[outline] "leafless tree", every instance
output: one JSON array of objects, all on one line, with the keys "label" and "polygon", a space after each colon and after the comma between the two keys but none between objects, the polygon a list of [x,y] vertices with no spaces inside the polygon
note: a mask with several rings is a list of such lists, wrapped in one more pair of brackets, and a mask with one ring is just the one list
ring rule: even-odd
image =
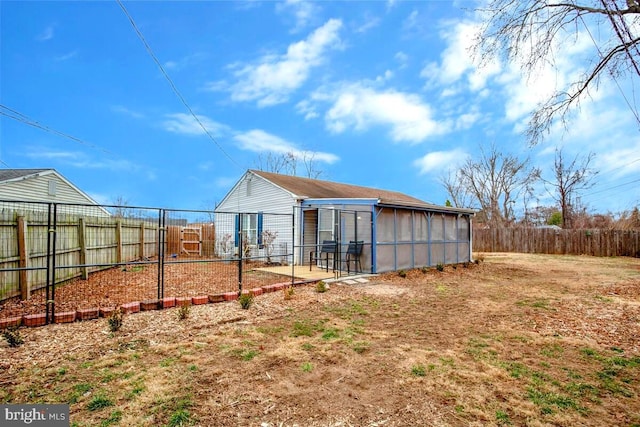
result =
[{"label": "leafless tree", "polygon": [[256,168],[260,170],[288,175],[298,175],[300,172],[302,176],[310,178],[317,178],[324,174],[322,170],[318,169],[314,153],[305,151],[300,152],[293,152],[279,153],[269,152],[264,155],[261,154],[258,158]]},{"label": "leafless tree", "polygon": [[124,196],[120,195],[113,198],[111,202],[113,206],[111,208],[111,212],[114,217],[121,218],[125,218],[133,216],[133,209],[129,207],[131,203]]},{"label": "leafless tree", "polygon": [[533,145],[541,141],[556,118],[567,126],[569,112],[599,83],[600,79],[608,75],[614,78],[624,75],[640,76],[640,36],[636,33],[640,22],[640,2],[636,0],[580,0],[576,1],[524,0],[489,0],[487,5],[477,9],[486,19],[475,42],[475,51],[482,63],[497,57],[519,64],[524,73],[529,76],[534,74],[543,66],[554,65],[561,52],[555,51],[577,41],[580,32],[586,31],[593,40],[597,53],[584,73],[564,88],[560,89],[538,107],[530,119],[527,134],[529,143]]},{"label": "leafless tree", "polygon": [[590,168],[590,164],[596,154],[591,152],[583,156],[579,154],[574,157],[571,161],[567,162],[563,153],[562,149],[556,148],[552,179],[541,178],[549,193],[559,205],[562,215],[563,228],[572,228],[572,217],[577,207],[576,204],[577,199],[581,192],[590,188],[594,185],[593,179],[599,172]]},{"label": "leafless tree", "polygon": [[454,207],[465,208],[473,208],[473,195],[469,192],[462,179],[460,170],[453,170],[449,169],[447,174],[439,178],[440,183],[446,190],[451,202]]},{"label": "leafless tree", "polygon": [[519,160],[516,156],[501,154],[493,144],[488,154],[482,147],[479,160],[468,158],[458,171],[460,184],[473,198],[481,210],[488,225],[492,227],[507,226],[515,221],[514,205],[521,196],[533,190],[531,184],[538,179],[539,171],[529,165],[529,159]]}]

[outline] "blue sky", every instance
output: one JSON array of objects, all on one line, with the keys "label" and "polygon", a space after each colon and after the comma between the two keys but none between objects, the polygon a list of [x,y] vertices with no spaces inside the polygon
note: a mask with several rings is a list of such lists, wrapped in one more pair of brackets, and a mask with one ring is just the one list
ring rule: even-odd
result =
[{"label": "blue sky", "polygon": [[[99,202],[109,203],[122,197],[132,205],[191,209],[212,208],[247,169],[256,168],[269,155],[291,152],[312,158],[323,179],[398,191],[441,205],[448,198],[439,180],[450,169],[492,144],[505,153],[529,158],[550,179],[555,147],[562,146],[567,156],[594,151],[593,167],[600,171],[596,185],[582,196],[589,210],[605,213],[630,210],[640,202],[640,141],[632,80],[603,81],[577,111],[568,129],[555,125],[545,142],[530,149],[522,133],[531,109],[554,87],[579,72],[594,46],[584,35],[562,50],[556,69],[541,70],[531,79],[524,78],[514,66],[495,60],[482,69],[475,66],[468,50],[479,23],[471,1],[249,2],[129,2],[123,3],[176,88],[210,134],[205,134],[153,60],[117,2],[0,2],[0,103],[52,129],[79,139],[71,140],[0,115],[0,159],[4,168],[54,168]],[[539,204],[550,204],[549,194],[538,188]]]}]

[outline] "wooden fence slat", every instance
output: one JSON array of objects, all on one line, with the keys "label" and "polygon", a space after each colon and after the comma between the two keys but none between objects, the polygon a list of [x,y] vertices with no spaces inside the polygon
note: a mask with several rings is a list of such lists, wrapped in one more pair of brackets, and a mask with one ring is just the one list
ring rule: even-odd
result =
[{"label": "wooden fence slat", "polygon": [[28,300],[31,295],[31,287],[28,278],[28,272],[26,269],[29,265],[26,234],[27,234],[27,222],[23,216],[19,216],[17,219],[17,238],[19,257],[19,268],[22,268],[26,270],[20,270],[18,276],[21,299],[24,300]]}]

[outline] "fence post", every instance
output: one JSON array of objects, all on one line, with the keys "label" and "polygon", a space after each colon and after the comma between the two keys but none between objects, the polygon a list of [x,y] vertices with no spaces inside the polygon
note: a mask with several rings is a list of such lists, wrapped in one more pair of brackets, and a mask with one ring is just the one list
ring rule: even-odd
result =
[{"label": "fence post", "polygon": [[88,271],[88,267],[86,265],[87,258],[86,235],[86,226],[84,218],[80,217],[78,221],[78,239],[80,248],[79,257],[80,264],[82,265],[81,270],[81,276],[83,280],[88,280],[89,275]]},{"label": "fence post", "polygon": [[116,236],[116,261],[117,263],[121,263],[123,258],[122,257],[122,223],[120,219],[118,219],[116,223],[116,232],[115,230]]},{"label": "fence post", "polygon": [[140,229],[140,235],[139,242],[140,240],[139,256],[141,260],[145,260],[145,222],[141,220]]},{"label": "fence post", "polygon": [[239,212],[238,217],[238,231],[237,229],[238,235],[238,295],[240,296],[242,293],[242,273],[244,252],[243,248],[244,244],[243,227],[243,214]]},{"label": "fence post", "polygon": [[27,222],[23,216],[19,216],[17,219],[18,249],[19,255],[19,268],[22,268],[19,272],[19,286],[22,300],[28,300],[31,295],[31,287],[28,278],[28,273],[27,269],[29,265],[29,261],[27,247],[27,241],[26,237],[27,231]]}]

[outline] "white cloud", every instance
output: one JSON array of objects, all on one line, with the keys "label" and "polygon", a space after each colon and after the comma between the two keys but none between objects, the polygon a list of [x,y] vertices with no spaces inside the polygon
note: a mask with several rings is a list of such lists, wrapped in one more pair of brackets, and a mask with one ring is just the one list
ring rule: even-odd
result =
[{"label": "white cloud", "polygon": [[302,158],[313,158],[314,160],[331,164],[339,160],[337,156],[330,153],[309,151],[297,148],[294,144],[279,137],[258,129],[248,131],[236,134],[233,139],[238,142],[240,149],[259,153],[264,152],[270,152],[278,154],[287,154],[291,153],[297,157]]},{"label": "white cloud", "polygon": [[207,55],[203,53],[198,52],[190,54],[176,60],[169,60],[162,65],[167,69],[178,71],[194,65],[200,62],[205,59]]},{"label": "white cloud", "polygon": [[381,21],[380,18],[373,16],[372,17],[370,13],[365,13],[364,20],[364,22],[357,27],[354,31],[357,33],[365,33],[379,25]]},{"label": "white cloud", "polygon": [[424,67],[420,76],[426,79],[428,87],[435,87],[451,85],[466,76],[468,88],[473,91],[478,91],[485,87],[488,79],[501,71],[501,65],[496,61],[488,63],[479,69],[474,62],[471,50],[475,37],[480,27],[478,23],[464,21],[455,23],[445,23],[445,29],[440,34],[441,38],[447,43],[447,47],[442,51],[440,62],[431,62]]},{"label": "white cloud", "polygon": [[401,69],[406,68],[408,64],[409,58],[409,56],[405,53],[401,51],[400,51],[396,53],[394,57],[398,61],[400,70]]},{"label": "white cloud", "polygon": [[435,121],[431,107],[427,104],[417,95],[391,90],[382,90],[378,91],[361,83],[357,83],[344,86],[328,93],[319,92],[313,95],[313,99],[330,101],[332,105],[325,115],[326,126],[331,132],[340,133],[352,128],[357,131],[365,131],[377,126],[389,127],[389,137],[398,142],[420,143],[430,137],[447,132],[450,124]]},{"label": "white cloud", "polygon": [[60,55],[54,57],[54,60],[59,62],[68,60],[74,58],[76,55],[77,57],[78,51],[76,50]]},{"label": "white cloud", "polygon": [[115,105],[111,107],[111,111],[118,113],[123,114],[136,119],[141,119],[145,117],[145,115],[136,111],[130,109],[126,107],[119,105]]},{"label": "white cloud", "polygon": [[80,151],[71,151],[57,150],[41,146],[30,146],[25,148],[24,154],[27,158],[40,160],[43,159],[49,162],[56,162],[81,169],[105,169],[123,171],[130,171],[137,170],[140,168],[130,161],[122,159],[114,159],[103,156],[99,159],[91,157],[87,154]]},{"label": "white cloud", "polygon": [[310,23],[319,13],[319,8],[316,3],[302,0],[284,0],[286,1],[276,3],[276,13],[292,13],[295,20],[295,24],[291,32],[295,33],[300,31],[307,27]]},{"label": "white cloud", "polygon": [[39,41],[46,41],[52,39],[54,36],[54,25],[49,25],[40,33],[36,36],[36,40]]},{"label": "white cloud", "polygon": [[315,106],[308,100],[304,100],[296,104],[296,111],[300,114],[304,115],[305,120],[313,119],[319,117],[319,113],[316,110]]},{"label": "white cloud", "polygon": [[[241,65],[234,73],[238,81],[230,87],[232,100],[241,102],[256,101],[258,106],[263,107],[282,103],[287,101],[291,93],[303,85],[308,78],[312,68],[322,64],[327,50],[336,48],[340,43],[339,33],[343,23],[339,20],[331,19],[312,33],[304,40],[291,44],[284,55],[267,55],[254,64]],[[219,83],[208,86],[210,90],[220,89]]]},{"label": "white cloud", "polygon": [[441,151],[431,152],[420,158],[414,161],[414,166],[418,167],[420,174],[436,173],[451,169],[455,169],[457,165],[461,164],[468,157],[468,153],[460,149],[456,149],[448,151]]},{"label": "white cloud", "polygon": [[162,124],[163,128],[167,131],[180,134],[191,135],[203,135],[205,132],[200,123],[207,129],[208,132],[213,135],[226,131],[227,127],[220,123],[216,122],[205,116],[201,115],[197,115],[200,124],[192,115],[183,113],[165,114],[166,119]]}]

